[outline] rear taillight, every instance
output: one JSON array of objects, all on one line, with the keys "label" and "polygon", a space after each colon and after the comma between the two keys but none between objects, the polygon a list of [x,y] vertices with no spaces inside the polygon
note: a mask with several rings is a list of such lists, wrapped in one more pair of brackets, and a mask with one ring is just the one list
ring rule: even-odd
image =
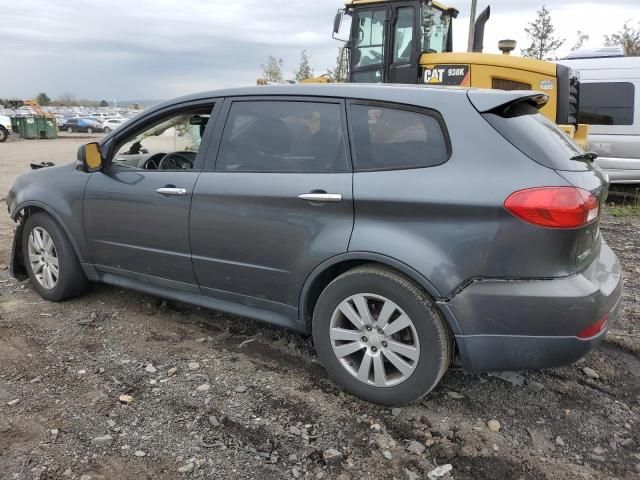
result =
[{"label": "rear taillight", "polygon": [[527,222],[537,226],[549,228],[576,228],[584,226],[596,220],[599,215],[599,200],[588,191],[574,187],[541,187],[518,191],[510,195],[504,203],[505,208],[515,216]]},{"label": "rear taillight", "polygon": [[602,317],[602,319],[586,328],[577,335],[578,338],[583,339],[588,339],[594,337],[602,332],[606,328],[608,321],[608,316]]}]

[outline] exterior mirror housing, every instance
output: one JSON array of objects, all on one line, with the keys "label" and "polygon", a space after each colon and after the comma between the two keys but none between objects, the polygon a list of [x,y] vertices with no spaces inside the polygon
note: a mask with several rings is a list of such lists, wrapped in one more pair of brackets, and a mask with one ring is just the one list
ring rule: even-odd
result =
[{"label": "exterior mirror housing", "polygon": [[103,165],[102,155],[99,143],[95,142],[91,142],[81,146],[78,151],[78,165],[84,172],[93,172],[101,170]]},{"label": "exterior mirror housing", "polygon": [[339,33],[342,21],[343,15],[344,14],[343,10],[339,10],[336,15],[334,19],[333,32],[334,35],[337,35]]}]

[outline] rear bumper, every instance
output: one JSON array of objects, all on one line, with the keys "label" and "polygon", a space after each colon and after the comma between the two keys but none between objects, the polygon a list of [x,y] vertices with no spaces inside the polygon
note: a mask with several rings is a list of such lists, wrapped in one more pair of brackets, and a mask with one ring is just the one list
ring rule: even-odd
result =
[{"label": "rear bumper", "polygon": [[578,333],[608,315],[610,325],[615,319],[622,297],[622,280],[619,262],[610,248],[603,242],[599,257],[582,273],[568,277],[550,280],[486,280],[473,283],[447,304],[460,326],[461,331],[455,336],[461,366],[470,371],[492,371],[548,368],[571,364],[581,358],[598,344],[605,335],[605,330],[592,338],[584,340],[577,337]]}]

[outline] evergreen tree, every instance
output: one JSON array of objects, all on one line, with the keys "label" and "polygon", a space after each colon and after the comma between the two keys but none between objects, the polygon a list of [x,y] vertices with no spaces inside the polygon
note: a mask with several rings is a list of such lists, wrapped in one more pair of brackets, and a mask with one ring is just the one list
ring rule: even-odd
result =
[{"label": "evergreen tree", "polygon": [[541,60],[550,59],[550,54],[554,52],[565,43],[565,39],[561,39],[554,36],[555,28],[552,23],[550,12],[544,5],[537,13],[537,18],[529,24],[525,31],[532,41],[529,47],[520,51],[524,57],[534,58]]},{"label": "evergreen tree", "polygon": [[42,92],[37,95],[36,99],[37,103],[41,106],[48,106],[51,104],[51,100],[46,93]]}]

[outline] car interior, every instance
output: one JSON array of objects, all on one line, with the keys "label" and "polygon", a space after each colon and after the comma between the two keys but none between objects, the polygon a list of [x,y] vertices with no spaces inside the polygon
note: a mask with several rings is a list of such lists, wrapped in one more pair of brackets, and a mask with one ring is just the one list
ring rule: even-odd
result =
[{"label": "car interior", "polygon": [[127,140],[119,147],[111,165],[112,168],[152,170],[191,170],[194,166],[200,145],[210,117],[211,107],[207,107],[188,111],[183,111],[168,118],[164,118],[159,122],[138,132]]}]

